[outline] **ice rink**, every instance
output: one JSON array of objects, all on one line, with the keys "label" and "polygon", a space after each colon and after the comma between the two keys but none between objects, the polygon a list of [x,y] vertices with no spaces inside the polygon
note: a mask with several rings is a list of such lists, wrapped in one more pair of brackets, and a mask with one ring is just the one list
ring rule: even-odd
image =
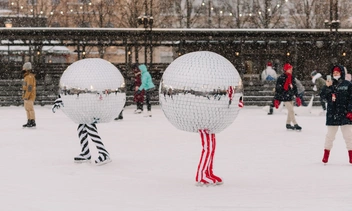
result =
[{"label": "ice rink", "polygon": [[[0,165],[0,208],[5,211],[96,211],[100,210],[109,211],[248,211],[328,210],[352,210],[352,166],[348,161],[348,154],[340,131],[339,131],[327,165],[322,164],[323,149],[326,130],[325,116],[319,116],[320,108],[314,107],[311,114],[296,116],[299,125],[303,127],[301,132],[287,131],[285,127],[286,116],[284,111],[269,115],[260,107],[244,107],[232,125],[217,135],[217,149],[214,160],[214,173],[223,178],[224,184],[220,186],[200,187],[195,186],[195,175],[201,151],[200,135],[194,133],[182,132],[169,123],[159,106],[153,106],[153,118],[147,118],[133,113],[135,106],[125,108],[123,120],[97,125],[99,133],[112,158],[112,162],[102,166],[91,164],[75,164],[72,158],[80,153],[80,147],[76,129],[78,125],[74,123],[60,110],[53,114],[50,106],[35,106],[37,129],[22,129],[22,125],[26,122],[24,107],[0,107],[1,132],[0,151],[1,160]],[[93,160],[97,155],[94,145],[90,145],[93,152]]]}]

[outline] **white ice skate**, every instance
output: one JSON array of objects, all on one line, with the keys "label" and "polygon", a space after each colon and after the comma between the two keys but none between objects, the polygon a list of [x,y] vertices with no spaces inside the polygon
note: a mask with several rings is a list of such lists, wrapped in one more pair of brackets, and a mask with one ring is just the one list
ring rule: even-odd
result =
[{"label": "white ice skate", "polygon": [[143,111],[140,109],[138,109],[134,111],[134,114],[141,114]]},{"label": "white ice skate", "polygon": [[145,117],[152,117],[152,115],[151,111],[148,111],[146,115],[143,116]]}]

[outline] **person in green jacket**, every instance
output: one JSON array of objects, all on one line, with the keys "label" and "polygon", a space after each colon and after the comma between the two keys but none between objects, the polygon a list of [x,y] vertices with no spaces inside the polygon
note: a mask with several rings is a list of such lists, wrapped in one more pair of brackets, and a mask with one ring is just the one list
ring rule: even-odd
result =
[{"label": "person in green jacket", "polygon": [[152,92],[154,91],[155,87],[154,82],[153,84],[152,78],[150,74],[147,69],[146,65],[142,64],[138,66],[138,67],[141,72],[141,79],[142,83],[139,88],[137,92],[138,94],[144,90],[145,90],[146,100],[147,108],[148,112],[146,116],[146,117],[150,117],[152,116],[151,111],[151,103],[150,103]]}]

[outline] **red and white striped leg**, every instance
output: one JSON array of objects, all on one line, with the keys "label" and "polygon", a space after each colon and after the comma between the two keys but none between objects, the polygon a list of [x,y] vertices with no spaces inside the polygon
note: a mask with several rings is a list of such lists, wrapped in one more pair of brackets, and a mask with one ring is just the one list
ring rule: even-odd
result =
[{"label": "red and white striped leg", "polygon": [[213,174],[213,161],[216,148],[216,139],[215,134],[211,134],[210,137],[211,138],[210,145],[210,158],[209,165],[207,171],[211,178],[213,178],[216,182],[217,185],[219,185],[223,184],[223,180],[219,177]]},{"label": "red and white striped leg", "polygon": [[212,185],[216,183],[216,180],[210,176],[209,171],[208,171],[211,158],[211,153],[210,148],[211,142],[209,132],[206,130],[199,130],[199,132],[201,137],[202,145],[202,151],[200,159],[197,170],[196,179],[197,185]]}]

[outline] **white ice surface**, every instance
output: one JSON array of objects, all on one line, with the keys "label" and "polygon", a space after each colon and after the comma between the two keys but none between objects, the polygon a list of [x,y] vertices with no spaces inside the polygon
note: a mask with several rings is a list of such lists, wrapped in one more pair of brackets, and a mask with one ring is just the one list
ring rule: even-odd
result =
[{"label": "white ice surface", "polygon": [[[318,107],[314,107],[310,115],[296,117],[298,122],[303,128],[302,132],[286,131],[285,126],[286,114],[279,112],[268,116],[261,107],[245,107],[231,126],[217,135],[217,147],[214,163],[214,173],[222,177],[224,181],[223,186],[209,187],[195,187],[195,175],[201,151],[200,136],[195,133],[184,132],[176,129],[168,122],[159,106],[153,106],[153,118],[148,118],[133,113],[134,106],[127,107],[124,112],[124,120],[98,124],[98,131],[113,161],[107,165],[79,164],[73,163],[73,157],[79,154],[80,148],[76,130],[77,126],[60,110],[53,114],[49,106],[35,106],[37,129],[22,129],[22,125],[26,122],[24,107],[0,107],[1,134],[0,147],[0,210],[9,211],[99,211],[230,211],[319,210],[352,210],[352,166],[348,161],[348,155],[340,130],[337,135],[328,165],[323,165],[321,161],[326,130],[325,117],[317,115],[320,111]],[[94,159],[97,155],[95,148],[91,145]]]}]

